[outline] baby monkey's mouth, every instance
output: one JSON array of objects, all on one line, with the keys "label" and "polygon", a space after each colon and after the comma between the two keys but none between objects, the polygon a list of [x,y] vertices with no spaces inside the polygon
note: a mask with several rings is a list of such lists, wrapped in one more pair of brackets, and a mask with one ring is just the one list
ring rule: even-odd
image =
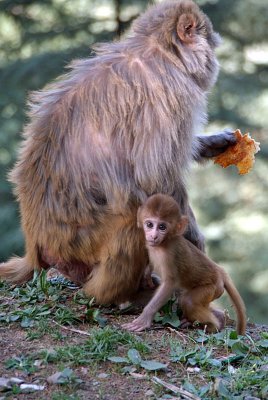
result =
[{"label": "baby monkey's mouth", "polygon": [[154,240],[156,241],[153,240],[151,241],[147,241],[148,245],[153,247],[159,245],[161,242],[161,240]]}]

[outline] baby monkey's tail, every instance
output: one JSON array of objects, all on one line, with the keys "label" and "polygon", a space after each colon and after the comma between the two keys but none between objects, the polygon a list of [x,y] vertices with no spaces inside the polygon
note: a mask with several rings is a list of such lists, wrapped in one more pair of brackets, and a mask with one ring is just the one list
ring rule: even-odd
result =
[{"label": "baby monkey's tail", "polygon": [[225,289],[230,297],[235,308],[237,316],[237,325],[236,329],[238,334],[241,335],[245,335],[247,322],[246,319],[246,310],[245,305],[239,293],[234,284],[229,276],[225,273],[224,281],[224,285]]}]

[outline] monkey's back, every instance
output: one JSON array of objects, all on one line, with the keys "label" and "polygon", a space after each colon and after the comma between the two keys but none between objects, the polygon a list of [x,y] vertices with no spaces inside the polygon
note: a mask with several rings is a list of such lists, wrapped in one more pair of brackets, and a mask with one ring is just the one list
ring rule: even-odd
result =
[{"label": "monkey's back", "polygon": [[[212,260],[205,254],[189,241],[183,237],[181,235],[178,240],[176,259],[178,274],[181,286],[189,286],[189,283],[193,288],[201,285],[209,285],[211,284],[216,285],[221,279],[221,268]],[[188,275],[190,275],[192,279],[188,279]]]},{"label": "monkey's back", "polygon": [[[100,209],[99,204],[103,202],[110,204],[115,203],[115,193],[126,204],[130,195],[139,196],[139,191],[133,192],[133,188],[139,187],[147,193],[155,191],[162,192],[173,192],[183,180],[183,172],[187,167],[193,142],[194,127],[190,121],[197,121],[193,114],[197,106],[202,108],[205,104],[205,97],[199,90],[194,98],[187,89],[189,81],[176,70],[176,66],[156,46],[149,52],[146,45],[138,45],[132,37],[124,42],[111,45],[111,50],[106,47],[96,58],[78,61],[72,64],[72,71],[44,90],[33,94],[30,113],[31,120],[24,132],[25,139],[20,152],[19,159],[11,175],[22,209],[34,214],[37,224],[41,212],[43,214],[41,230],[50,217],[60,222],[83,223],[92,222],[91,211]],[[187,108],[180,105],[182,95],[185,99]]]}]

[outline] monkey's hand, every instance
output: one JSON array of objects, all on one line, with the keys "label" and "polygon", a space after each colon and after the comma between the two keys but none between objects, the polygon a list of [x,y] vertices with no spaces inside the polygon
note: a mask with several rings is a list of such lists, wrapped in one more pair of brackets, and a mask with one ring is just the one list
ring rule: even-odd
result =
[{"label": "monkey's hand", "polygon": [[223,131],[212,135],[204,136],[198,135],[197,137],[199,144],[199,152],[193,156],[196,161],[200,161],[203,159],[211,158],[216,156],[222,153],[231,145],[236,145],[237,139],[233,131],[227,129]]},{"label": "monkey's hand", "polygon": [[140,316],[130,323],[123,324],[122,327],[124,329],[135,332],[140,332],[148,328],[150,328],[152,322],[150,317],[149,319],[147,315],[145,315],[141,314]]}]

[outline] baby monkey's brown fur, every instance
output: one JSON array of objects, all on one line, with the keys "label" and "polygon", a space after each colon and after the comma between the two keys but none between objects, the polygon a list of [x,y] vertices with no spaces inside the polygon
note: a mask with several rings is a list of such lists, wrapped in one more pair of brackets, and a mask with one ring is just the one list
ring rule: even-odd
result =
[{"label": "baby monkey's brown fur", "polygon": [[182,216],[178,204],[171,196],[157,194],[148,198],[138,211],[138,226],[143,228],[150,261],[153,268],[161,277],[161,283],[158,289],[140,316],[131,323],[122,326],[132,331],[141,331],[151,326],[154,315],[165,303],[176,289],[181,290],[181,306],[183,313],[182,328],[196,321],[206,326],[208,332],[214,332],[222,329],[224,325],[224,315],[222,311],[212,308],[210,303],[221,296],[225,289],[229,295],[235,307],[237,318],[237,334],[245,335],[246,323],[245,307],[241,297],[228,274],[219,266],[209,258],[183,236],[188,220],[186,216]]}]

